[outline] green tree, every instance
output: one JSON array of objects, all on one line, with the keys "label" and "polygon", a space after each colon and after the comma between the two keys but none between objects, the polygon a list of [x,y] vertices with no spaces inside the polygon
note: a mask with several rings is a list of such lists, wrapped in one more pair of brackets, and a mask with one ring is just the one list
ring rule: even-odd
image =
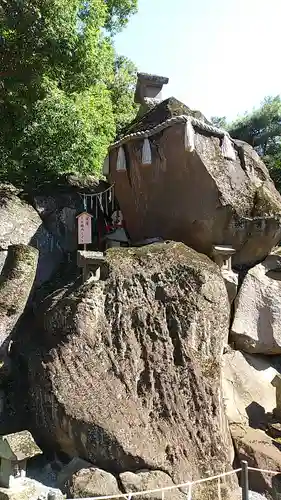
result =
[{"label": "green tree", "polygon": [[129,17],[133,14],[137,12],[137,0],[105,0],[107,7],[107,16],[105,26],[108,31],[112,34],[120,30],[126,26]]},{"label": "green tree", "polygon": [[[126,119],[130,119],[134,109],[131,84],[133,72],[128,61],[121,64],[122,70],[116,71],[117,59],[114,50],[111,35],[125,25],[129,16],[136,10],[136,0],[1,0],[0,13],[0,68],[0,109],[2,120],[0,135],[0,178],[20,183],[31,183],[40,178],[50,178],[62,171],[99,172],[109,143],[113,140],[121,118],[118,105],[126,102]],[[123,96],[118,89],[118,85],[122,86]]]},{"label": "green tree", "polygon": [[227,128],[227,122],[226,117],[222,117],[212,116],[211,119],[212,124],[218,128],[225,129]]},{"label": "green tree", "polygon": [[134,104],[134,96],[137,77],[137,70],[134,64],[125,57],[116,55],[114,67],[114,76],[111,86],[110,84],[111,97],[115,119],[117,136],[119,135],[126,125],[133,120],[137,113],[138,105]]},{"label": "green tree", "polygon": [[247,113],[242,117],[237,118],[234,122],[229,125],[229,130],[232,136],[241,140],[244,140],[254,147],[259,148],[262,155],[266,155],[268,148],[269,148],[278,141],[281,134],[281,100],[279,95],[275,97],[266,97],[259,108],[255,110],[251,113]]},{"label": "green tree", "polygon": [[266,97],[259,108],[250,113],[246,114],[241,118],[239,118],[229,125],[229,131],[232,137],[245,141],[252,145],[262,157],[268,168],[278,190],[281,192],[281,99],[279,95],[275,97]]}]

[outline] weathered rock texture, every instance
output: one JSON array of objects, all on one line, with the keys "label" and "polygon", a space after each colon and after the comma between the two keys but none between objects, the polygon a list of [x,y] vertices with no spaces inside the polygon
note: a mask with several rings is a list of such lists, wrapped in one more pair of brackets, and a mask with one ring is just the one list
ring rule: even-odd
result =
[{"label": "weathered rock texture", "polygon": [[237,294],[238,284],[238,273],[225,269],[220,270],[222,273],[228,294],[230,304],[232,304]]},{"label": "weathered rock texture", "polygon": [[[236,141],[236,161],[228,161],[222,156],[219,138],[196,130],[195,152],[185,152],[184,142],[185,125],[177,124],[150,138],[152,153],[152,165],[142,165],[141,156],[143,141],[137,140],[126,143],[127,171],[116,171],[118,148],[112,150],[110,154],[110,182],[115,184],[115,192],[125,219],[130,238],[134,242],[153,237],[182,241],[200,252],[211,255],[212,245],[224,244],[233,246],[237,251],[232,263],[237,266],[250,266],[264,259],[271,249],[281,238],[281,198],[274,185],[265,166],[255,151],[248,144]],[[193,113],[176,99],[171,98],[160,104],[131,127],[129,132],[144,131],[171,117],[185,113],[189,115]]]},{"label": "weathered rock texture", "polygon": [[[253,429],[249,427],[244,428],[236,425],[231,425],[231,432],[239,461],[246,460],[249,466],[263,470],[278,471],[281,473],[281,452],[279,443],[274,443],[270,437],[263,431],[259,429]],[[267,474],[263,472],[253,472],[249,471],[249,486],[251,490],[257,491],[262,493],[266,492],[274,499],[280,498],[281,490],[281,485],[280,476],[275,477],[271,474]]]},{"label": "weathered rock texture", "polygon": [[33,246],[39,250],[39,260],[36,279],[36,284],[38,285],[48,280],[59,264],[62,258],[62,251],[56,246],[56,242],[53,237],[45,228],[40,217],[34,208],[19,198],[18,192],[13,186],[7,185],[0,185],[0,272],[4,263],[7,251],[9,245],[20,244]]},{"label": "weathered rock texture", "polygon": [[168,472],[174,480],[190,480],[228,468],[231,447],[228,430],[225,424],[221,398],[221,356],[228,334],[229,306],[227,293],[219,268],[206,257],[181,244],[171,243],[147,246],[137,249],[111,249],[106,255],[106,274],[101,281],[80,288],[76,285],[58,292],[47,298],[38,311],[38,325],[34,332],[33,346],[28,345],[26,357],[29,365],[30,400],[31,413],[35,418],[33,432],[47,442],[55,444],[71,456],[77,455],[94,463],[102,469],[117,473],[147,468],[158,469]]},{"label": "weathered rock texture", "polygon": [[12,245],[8,247],[8,254],[0,278],[0,346],[9,335],[16,324],[24,309],[34,282],[36,274],[38,259],[38,250],[28,246],[22,245]]},{"label": "weathered rock texture", "polygon": [[93,468],[82,469],[74,474],[70,479],[66,493],[71,498],[88,498],[101,496],[114,495],[122,494],[118,486],[117,479],[111,474],[107,472],[97,468],[91,467]]},{"label": "weathered rock texture", "polygon": [[[151,490],[158,489],[165,487],[173,486],[174,483],[168,475],[161,471],[140,471],[136,473],[128,472],[120,474],[120,480],[123,488],[126,493]],[[166,490],[164,493],[164,498],[167,500],[183,500],[187,497],[177,489],[170,490]],[[161,500],[162,498],[161,492],[155,492],[148,495],[141,495],[137,497],[141,500]]]},{"label": "weathered rock texture", "polygon": [[235,302],[235,315],[231,330],[230,340],[234,343],[236,348],[250,353],[277,354],[281,354],[281,257],[277,255],[271,255],[266,258],[264,262],[251,269],[244,280]]},{"label": "weathered rock texture", "polygon": [[276,389],[272,383],[275,377],[278,372],[269,358],[263,356],[244,354],[238,351],[232,351],[223,355],[223,376],[222,380],[223,394],[227,416],[230,423],[237,423],[245,425],[266,427],[266,413],[272,413],[276,405]]}]

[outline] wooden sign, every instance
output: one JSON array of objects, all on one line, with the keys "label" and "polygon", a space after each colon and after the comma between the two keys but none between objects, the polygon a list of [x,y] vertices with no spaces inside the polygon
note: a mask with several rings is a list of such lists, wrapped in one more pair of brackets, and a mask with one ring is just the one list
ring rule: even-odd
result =
[{"label": "wooden sign", "polygon": [[92,242],[92,215],[86,212],[83,212],[77,216],[78,222],[78,244],[84,245],[89,244]]}]

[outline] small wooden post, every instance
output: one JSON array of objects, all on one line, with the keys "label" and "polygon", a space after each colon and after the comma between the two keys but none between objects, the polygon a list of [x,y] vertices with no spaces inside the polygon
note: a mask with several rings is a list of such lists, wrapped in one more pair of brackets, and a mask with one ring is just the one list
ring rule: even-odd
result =
[{"label": "small wooden post", "polygon": [[242,500],[249,500],[249,486],[248,467],[248,462],[246,461],[241,461],[241,478],[242,496]]},{"label": "small wooden post", "polygon": [[[82,273],[83,282],[84,284],[87,278],[86,263],[84,259],[84,263],[82,271]],[[87,245],[84,243],[83,248],[85,252],[87,248]]]},{"label": "small wooden post", "polygon": [[[87,244],[90,244],[92,241],[92,215],[86,212],[83,212],[77,216],[78,224],[78,244],[79,244],[83,245],[84,253],[87,249]],[[87,278],[87,272],[86,263],[85,261],[83,267],[82,272],[82,276],[83,282],[84,284]]]}]

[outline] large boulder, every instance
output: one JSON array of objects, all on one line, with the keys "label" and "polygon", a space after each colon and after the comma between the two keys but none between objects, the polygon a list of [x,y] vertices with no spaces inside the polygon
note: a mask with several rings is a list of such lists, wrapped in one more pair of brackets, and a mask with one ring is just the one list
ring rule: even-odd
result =
[{"label": "large boulder", "polygon": [[62,259],[62,251],[57,245],[57,241],[45,228],[40,217],[34,208],[19,197],[19,193],[13,186],[0,184],[0,272],[5,261],[9,245],[20,244],[29,245],[38,249],[39,253],[39,260],[36,278],[36,285],[39,285],[48,280],[57,268]]},{"label": "large boulder", "polygon": [[272,383],[278,372],[273,363],[273,359],[263,356],[246,354],[239,351],[231,351],[223,355],[223,376],[222,380],[223,394],[227,417],[230,423],[242,424],[242,425],[265,428],[267,423],[267,414],[272,413],[276,405],[276,389]]},{"label": "large boulder", "polygon": [[92,468],[81,469],[72,476],[69,482],[68,487],[64,492],[71,498],[95,498],[93,497],[116,495],[122,494],[118,486],[117,479],[110,473],[100,469],[92,467]]},{"label": "large boulder", "polygon": [[174,481],[194,479],[230,468],[230,455],[232,447],[224,417],[221,393],[221,356],[228,337],[229,309],[228,295],[219,268],[208,258],[179,243],[149,245],[141,248],[111,249],[107,253],[101,281],[86,283],[81,288],[77,282],[45,299],[37,313],[37,326],[28,329],[33,333],[32,343],[22,342],[22,351],[28,364],[30,392],[30,409],[34,434],[43,441],[58,447],[71,456],[79,456],[94,463],[102,469],[117,473],[142,469],[156,469],[168,472]]},{"label": "large boulder", "polygon": [[272,355],[281,353],[281,257],[277,255],[269,255],[262,263],[249,270],[243,282],[235,302],[235,313],[233,323],[231,329],[230,341],[234,344],[236,348],[251,353],[259,353]]},{"label": "large boulder", "polygon": [[[175,486],[172,480],[168,475],[161,471],[149,471],[138,471],[137,473],[127,472],[120,474],[120,481],[124,490],[126,493],[160,489],[162,488]],[[164,491],[164,496],[165,500],[183,500],[187,497],[177,489],[173,489]],[[150,494],[138,495],[139,500],[162,500],[161,490]]]},{"label": "large boulder", "polygon": [[[118,146],[110,151],[110,182],[115,184],[115,192],[122,211],[131,240],[135,242],[152,237],[182,241],[200,252],[211,255],[213,245],[224,244],[233,246],[237,252],[233,259],[234,266],[251,266],[265,258],[273,247],[281,238],[281,197],[274,185],[264,164],[252,147],[240,141],[235,141],[236,160],[232,161],[228,160],[222,155],[220,138],[211,133],[195,128],[195,149],[192,153],[185,150],[185,124],[181,122],[165,128],[151,137],[152,165],[142,165],[142,141],[140,137],[125,143],[126,152],[127,170],[121,173],[117,168]],[[143,132],[171,118],[184,114],[195,116],[192,111],[173,97],[162,102],[129,128],[129,133]]]}]

